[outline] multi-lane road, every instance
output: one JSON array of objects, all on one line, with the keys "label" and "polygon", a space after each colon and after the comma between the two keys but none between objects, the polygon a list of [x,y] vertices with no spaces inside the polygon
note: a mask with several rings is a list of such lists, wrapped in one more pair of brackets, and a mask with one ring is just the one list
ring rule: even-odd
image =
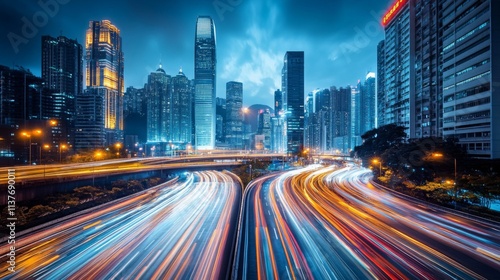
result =
[{"label": "multi-lane road", "polygon": [[7,271],[4,251],[1,264],[0,278],[15,279],[161,279],[208,279],[225,278],[229,275],[236,236],[242,190],[239,180],[231,173],[212,171],[190,173],[184,180],[175,180],[125,199],[119,200],[72,218],[64,222],[55,224],[16,240],[16,273]]},{"label": "multi-lane road", "polygon": [[369,170],[357,168],[313,167],[270,175],[257,179],[246,189],[243,205],[242,229],[238,241],[239,254],[235,261],[234,276],[240,279],[275,279],[279,278],[316,279],[350,279],[383,278],[398,279],[415,278],[448,279],[452,278],[469,279],[497,279],[500,274],[500,225],[465,216],[398,195],[369,182],[370,174]]},{"label": "multi-lane road", "polygon": [[370,182],[371,174],[369,170],[355,167],[323,167],[318,165],[299,169],[270,174],[254,180],[243,195],[239,180],[231,173],[212,171],[195,172],[140,193],[73,216],[16,239],[16,271],[13,275],[6,268],[4,247],[0,248],[0,278],[17,279],[35,278],[46,279],[179,279],[217,279],[231,277],[235,279],[370,279],[374,278],[391,279],[425,278],[438,279],[497,279],[500,274],[500,224],[466,216],[398,194]]}]

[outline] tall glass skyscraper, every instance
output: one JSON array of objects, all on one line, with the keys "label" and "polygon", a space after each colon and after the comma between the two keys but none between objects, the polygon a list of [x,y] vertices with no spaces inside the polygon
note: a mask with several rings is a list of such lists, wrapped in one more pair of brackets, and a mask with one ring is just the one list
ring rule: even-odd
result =
[{"label": "tall glass skyscraper", "polygon": [[216,94],[216,34],[214,22],[209,16],[201,16],[197,18],[195,37],[195,47],[194,62],[195,74],[194,115],[195,145],[197,149],[202,150],[214,149],[215,145],[216,113],[216,106],[215,102]]},{"label": "tall glass skyscraper", "polygon": [[284,65],[282,71],[282,89],[284,100],[284,109],[286,113],[287,153],[295,154],[301,151],[304,145],[304,51],[288,51],[284,57]]},{"label": "tall glass skyscraper", "polygon": [[147,96],[147,141],[152,143],[167,142],[172,141],[171,136],[171,100],[172,94],[171,81],[171,77],[167,75],[161,66],[156,71],[151,73],[148,77],[148,82],[145,87]]},{"label": "tall glass skyscraper", "polygon": [[226,132],[225,136],[226,140],[226,144],[228,144],[230,148],[237,149],[241,149],[243,146],[243,114],[242,110],[243,94],[243,84],[239,82],[233,81],[226,83]]},{"label": "tall glass skyscraper", "polygon": [[184,144],[191,143],[192,139],[192,94],[190,81],[180,69],[179,73],[174,77],[172,79],[172,84],[171,113],[172,117],[171,132],[171,141],[175,143]]},{"label": "tall glass skyscraper", "polygon": [[76,116],[76,96],[81,93],[83,80],[82,57],[82,46],[77,41],[61,36],[56,38],[46,35],[42,37],[42,78],[44,82],[44,86],[48,89],[49,93],[47,97],[49,105],[47,114],[44,116],[53,120],[57,120],[55,125],[51,125],[50,138],[44,139],[48,142],[50,142],[52,147],[58,148],[62,143],[66,143],[68,147],[73,147],[74,143],[74,124]]},{"label": "tall glass skyscraper", "polygon": [[[374,128],[375,128],[376,106],[375,102],[376,98],[375,85],[375,73],[370,72],[366,75],[366,79],[363,86],[361,87],[360,104],[360,110],[359,114],[360,120],[360,128],[359,135],[362,135],[366,132]],[[361,144],[360,142],[355,144]]]},{"label": "tall glass skyscraper", "polygon": [[414,63],[413,49],[411,48],[414,38],[413,34],[415,29],[414,10],[410,8],[412,1],[402,0],[404,1],[396,1],[394,6],[384,17],[382,22],[385,28],[385,35],[384,50],[383,54],[379,54],[379,58],[383,56],[385,73],[385,77],[378,76],[383,79],[384,89],[379,91],[379,108],[383,110],[379,114],[379,123],[384,124],[390,124],[394,123],[403,126],[407,128],[406,132],[410,137],[414,137],[415,132],[411,124],[415,116],[411,112],[411,107],[414,103],[415,84],[413,80],[415,70]]},{"label": "tall glass skyscraper", "polygon": [[86,85],[89,93],[94,94],[102,95],[105,103],[104,121],[106,136],[106,144],[109,145],[122,140],[123,136],[123,103],[124,81],[124,59],[122,49],[122,40],[120,34],[120,30],[108,20],[90,21],[86,36],[86,59],[87,63],[86,70]]}]

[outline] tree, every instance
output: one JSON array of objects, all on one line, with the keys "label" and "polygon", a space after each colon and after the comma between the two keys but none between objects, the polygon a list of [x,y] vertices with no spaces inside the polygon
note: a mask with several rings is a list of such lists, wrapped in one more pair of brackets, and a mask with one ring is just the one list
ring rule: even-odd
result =
[{"label": "tree", "polygon": [[55,212],[55,210],[51,207],[43,205],[36,205],[32,207],[31,207],[27,214],[28,219],[32,220]]},{"label": "tree", "polygon": [[103,195],[103,191],[100,189],[96,187],[90,186],[83,186],[85,187],[75,188],[74,191],[79,198],[82,199],[89,199],[93,200],[97,197]]},{"label": "tree", "polygon": [[363,140],[363,144],[355,147],[354,152],[357,156],[365,160],[369,160],[370,158],[375,156],[379,156],[383,153],[390,148],[398,145],[404,142],[407,136],[405,132],[405,127],[394,124],[388,124],[371,130],[362,135],[361,137]]}]

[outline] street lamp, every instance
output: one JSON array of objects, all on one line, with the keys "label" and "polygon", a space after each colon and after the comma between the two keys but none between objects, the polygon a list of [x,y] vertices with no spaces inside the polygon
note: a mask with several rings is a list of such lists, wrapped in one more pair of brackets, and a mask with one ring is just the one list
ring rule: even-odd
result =
[{"label": "street lamp", "polygon": [[31,152],[32,140],[31,138],[33,133],[34,134],[42,135],[42,131],[38,129],[33,131],[32,130],[32,134],[25,132],[22,132],[21,135],[28,138],[29,140],[29,165],[32,165],[32,150]]},{"label": "street lamp", "polygon": [[[48,144],[45,144],[44,146],[43,144],[43,148],[48,151],[50,147]],[[46,164],[48,160],[46,158]]]},{"label": "street lamp", "polygon": [[[453,157],[454,161],[454,192],[455,210],[457,207],[457,194],[458,190],[457,185],[457,161],[456,157]],[[438,158],[442,158],[444,155],[441,153],[433,153],[432,156]]]},{"label": "street lamp", "polygon": [[377,159],[374,159],[371,161],[375,164],[377,164],[378,162],[379,166],[379,176],[383,176],[382,175],[381,160]]},{"label": "street lamp", "polygon": [[[93,167],[92,178],[92,185],[94,188],[95,184],[95,161],[92,166]],[[101,157],[102,153],[101,152],[97,152],[94,154],[94,158],[97,159],[99,159]]]},{"label": "street lamp", "polygon": [[60,162],[61,164],[62,162],[62,149],[66,149],[67,147],[66,145],[62,144],[59,145]]},{"label": "street lamp", "polygon": [[120,149],[122,145],[120,144],[122,143],[116,143],[115,146],[117,149],[117,151],[116,155],[117,153],[117,158],[119,158],[120,153]]}]

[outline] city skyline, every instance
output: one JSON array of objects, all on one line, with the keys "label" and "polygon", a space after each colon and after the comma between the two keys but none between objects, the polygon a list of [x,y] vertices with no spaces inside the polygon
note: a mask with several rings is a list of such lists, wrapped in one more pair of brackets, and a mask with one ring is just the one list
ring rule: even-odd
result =
[{"label": "city skyline", "polygon": [[[316,88],[328,88],[332,85],[353,85],[369,71],[376,71],[376,45],[383,37],[381,21],[384,12],[393,2],[373,3],[366,1],[366,9],[360,11],[355,5],[347,3],[308,3],[308,8],[313,7],[312,13],[303,13],[305,4],[295,3],[288,5],[284,3],[246,2],[227,2],[221,1],[184,4],[180,3],[150,3],[136,7],[137,3],[128,3],[119,9],[111,9],[110,4],[100,3],[100,9],[92,9],[95,4],[57,1],[57,9],[52,7],[52,13],[47,13],[40,5],[25,3],[1,3],[5,8],[0,12],[6,23],[0,29],[6,38],[0,42],[0,48],[3,54],[0,58],[0,64],[12,67],[18,65],[28,68],[36,75],[40,77],[39,39],[42,35],[65,36],[84,44],[86,27],[90,20],[109,20],[119,27],[123,38],[123,49],[125,60],[125,87],[133,86],[140,88],[147,82],[147,76],[156,69],[160,60],[168,75],[175,75],[181,66],[187,77],[194,77],[192,35],[195,28],[195,18],[200,15],[212,16],[217,27],[218,60],[217,97],[225,97],[225,83],[229,81],[239,81],[245,84],[245,106],[261,102],[272,106],[274,91],[280,88],[280,73],[282,56],[287,51],[299,50],[305,52],[305,91],[308,92]],[[29,38],[23,34],[24,19],[33,24],[33,15],[46,15],[47,20],[36,25],[33,37]],[[10,41],[16,34],[22,38],[15,45]],[[347,65],[357,70],[351,72],[343,71]],[[135,20],[128,20],[132,14]],[[144,13],[134,13],[137,9]]]}]

